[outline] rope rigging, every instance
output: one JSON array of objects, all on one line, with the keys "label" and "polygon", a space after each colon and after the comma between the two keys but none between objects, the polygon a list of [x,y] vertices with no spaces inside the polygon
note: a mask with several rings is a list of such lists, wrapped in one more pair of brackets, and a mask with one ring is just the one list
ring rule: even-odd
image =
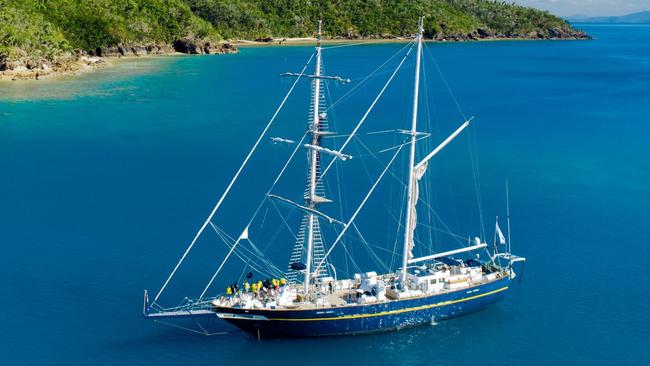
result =
[{"label": "rope rigging", "polygon": [[315,54],[312,54],[307,61],[296,79],[271,118],[251,149],[229,184],[217,203],[212,210],[199,230],[196,234],[178,262],[175,266],[170,274],[155,297],[153,302],[155,303],[163,292],[173,277],[180,266],[196,243],[199,238],[216,213],[246,165],[275,120],[279,113],[282,109],[309,65]]},{"label": "rope rigging", "polygon": [[[475,192],[480,223],[480,233],[482,240],[486,239],[482,205],[482,197],[480,183],[480,175],[478,165],[478,157],[475,152],[476,148],[476,141],[471,130],[468,137],[468,144]],[[449,93],[457,109],[464,120],[468,120],[466,115],[461,107],[455,94],[451,88],[437,61],[430,49],[425,44],[425,49],[433,63],[445,87]]]},{"label": "rope rigging", "polygon": [[332,103],[329,106],[324,112],[327,112],[331,110],[340,103],[346,100],[359,90],[368,81],[373,77],[377,76],[378,72],[382,69],[396,57],[403,52],[410,45],[411,49],[415,42],[410,42],[406,44],[383,63],[358,83],[342,96]]},{"label": "rope rigging", "polygon": [[[392,129],[359,133],[362,127],[414,48],[417,42],[409,42],[327,107],[324,111],[331,111],[335,117],[335,107],[355,94],[373,78],[386,72],[382,71],[389,63],[403,56],[350,133],[338,135],[323,135],[323,138],[331,139],[335,146],[331,158],[318,177],[317,183],[323,183],[329,192],[334,192],[331,186],[324,178],[333,166],[336,173],[336,190],[339,197],[343,197],[341,190],[343,179],[340,173],[340,163],[344,156],[343,152],[352,141],[357,150],[366,150],[365,154],[354,155],[361,158],[371,156],[379,163],[383,170],[352,215],[339,232],[338,228],[332,228],[337,236],[315,268],[315,274],[324,265],[330,265],[329,256],[333,249],[340,243],[346,255],[346,271],[348,271],[348,258],[355,269],[359,270],[358,264],[351,255],[345,241],[347,231],[352,227],[354,235],[348,237],[360,241],[369,253],[371,259],[380,267],[386,270],[393,270],[398,254],[397,247],[400,235],[396,235],[392,250],[369,243],[357,225],[355,219],[386,173],[394,178],[402,189],[408,188],[407,184],[390,169],[403,147],[429,138],[431,133],[421,134],[412,132],[411,137],[393,146],[374,151],[365,144],[361,137],[384,134],[400,134],[404,131]],[[156,303],[208,225],[210,226],[228,248],[227,254],[209,280],[198,299],[200,302],[230,257],[234,255],[244,263],[244,274],[247,268],[252,268],[263,274],[273,276],[282,276],[283,272],[269,260],[259,248],[248,238],[248,229],[255,220],[281,178],[300,149],[308,146],[303,144],[310,131],[305,132],[299,142],[291,141],[295,146],[281,170],[260,202],[240,235],[236,240],[214,224],[212,220],[252,156],[256,152],[261,141],[266,135],[298,83],[305,76],[305,72],[316,54],[312,54],[304,65],[274,113],[246,156],[225,190],[154,298],[152,306],[158,306]],[[427,218],[431,225],[421,224],[427,231],[428,237],[427,244],[430,252],[433,248],[435,234],[438,243],[438,233],[448,234],[460,244],[465,245],[460,239],[464,237],[454,234],[429,203],[430,199],[430,182],[425,180],[425,197],[424,204],[427,209]],[[481,229],[481,237],[485,239],[478,161],[475,151],[476,142],[469,137],[469,147],[475,191],[479,213]],[[267,246],[286,228],[295,241],[299,235],[295,232],[273,200],[271,204],[282,221],[282,225],[275,227],[276,231]],[[425,44],[424,49],[433,62],[462,117],[467,121],[466,117],[432,53]],[[406,209],[400,204],[399,218],[395,217],[389,208],[389,218],[397,222],[397,233],[406,229],[401,222]],[[428,100],[428,92],[425,81],[424,94],[426,107],[424,115],[429,131],[433,131]],[[393,255],[388,266],[374,251],[373,247]],[[388,163],[383,163],[378,155],[387,152],[395,152]],[[338,203],[338,216],[343,217],[345,200],[341,199]],[[328,98],[332,100],[328,84],[323,82]],[[268,205],[261,224],[263,228],[269,210]],[[365,172],[372,181],[369,170],[362,158]],[[342,45],[322,48],[326,50],[347,46]],[[240,245],[242,241],[249,243],[250,248]],[[418,239],[418,247],[423,247]],[[423,72],[426,81],[426,68]],[[332,124],[337,119],[331,118]],[[443,228],[437,227],[438,222]]]}]

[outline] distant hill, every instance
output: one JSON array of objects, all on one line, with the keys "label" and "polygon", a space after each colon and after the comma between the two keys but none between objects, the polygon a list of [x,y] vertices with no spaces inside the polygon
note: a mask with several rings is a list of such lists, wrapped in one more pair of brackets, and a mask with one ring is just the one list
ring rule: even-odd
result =
[{"label": "distant hill", "polygon": [[576,16],[567,18],[568,21],[575,23],[600,23],[623,24],[650,24],[650,11],[643,11],[621,16],[597,17],[590,17]]}]

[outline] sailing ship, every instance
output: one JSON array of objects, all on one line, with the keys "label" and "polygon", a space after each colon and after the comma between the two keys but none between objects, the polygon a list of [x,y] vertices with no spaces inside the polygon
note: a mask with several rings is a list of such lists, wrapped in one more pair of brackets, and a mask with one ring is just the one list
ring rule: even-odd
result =
[{"label": "sailing ship", "polygon": [[[480,310],[504,297],[515,277],[514,263],[526,260],[511,253],[509,212],[507,238],[496,223],[493,246],[478,237],[464,242],[459,248],[415,257],[414,253],[420,181],[426,173],[430,161],[470,125],[471,119],[466,120],[440,144],[423,158],[417,159],[416,144],[430,135],[418,131],[418,113],[423,40],[422,17],[418,24],[418,32],[399,64],[366,113],[341,145],[336,148],[325,146],[325,138],[336,133],[328,131],[328,109],[324,107],[323,82],[350,82],[342,77],[323,75],[322,68],[321,24],[320,20],[315,52],[299,73],[282,74],[296,80],[208,217],[152,302],[145,289],[143,315],[148,318],[163,322],[178,318],[193,319],[221,319],[258,338],[279,337],[309,337],[354,334],[396,330],[459,316]],[[287,271],[272,279],[256,280],[251,270],[244,281],[229,285],[225,293],[208,297],[211,286],[233,254],[252,268],[251,257],[275,268],[251,240],[251,221],[246,224],[236,240],[214,224],[214,216],[263,139],[299,80],[311,81],[310,111],[307,131],[301,141],[278,137],[270,137],[274,144],[296,145],[293,152],[262,200],[280,203],[300,213],[302,218]],[[323,179],[335,161],[342,162],[353,158],[346,149],[373,107],[406,59],[412,57],[411,49],[415,49],[415,69],[410,129],[392,131],[405,137],[366,195],[348,219],[335,218],[320,208],[332,201],[324,196]],[[332,252],[351,230],[358,230],[355,223],[365,204],[403,149],[408,156],[408,162],[404,170],[406,199],[403,221],[399,223],[401,243],[401,265],[395,270],[386,272],[368,271],[342,279],[337,278],[335,265],[329,260]],[[164,308],[159,303],[159,298],[205,229],[212,228],[225,240],[229,249],[224,259],[198,298],[186,299],[178,306]],[[302,202],[295,202],[274,193],[273,189],[297,151],[305,149],[307,153],[307,182]],[[325,243],[321,225],[336,225],[338,234],[333,242]],[[243,243],[252,244],[245,253],[241,253]],[[306,71],[313,59],[315,63],[312,73]],[[487,257],[481,260],[479,252],[487,252]],[[254,219],[260,211],[261,204],[254,213]],[[209,333],[199,324],[202,333]]]}]

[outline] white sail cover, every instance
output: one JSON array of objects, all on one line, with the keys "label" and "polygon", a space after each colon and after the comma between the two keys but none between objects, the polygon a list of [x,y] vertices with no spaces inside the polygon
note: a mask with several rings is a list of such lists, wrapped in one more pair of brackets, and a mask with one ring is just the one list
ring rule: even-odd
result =
[{"label": "white sail cover", "polygon": [[241,234],[239,238],[239,240],[248,240],[249,238],[249,227],[247,226]]},{"label": "white sail cover", "polygon": [[471,119],[466,121],[445,140],[422,160],[422,161],[413,167],[413,181],[411,185],[411,193],[412,200],[407,202],[408,208],[410,211],[410,221],[408,221],[408,233],[406,246],[408,246],[407,256],[407,260],[413,258],[412,251],[414,247],[414,235],[417,224],[417,215],[416,206],[418,201],[419,191],[419,182],[426,172],[428,167],[428,161],[430,160],[436,155],[470,124]]},{"label": "white sail cover", "polygon": [[501,245],[505,245],[506,243],[506,239],[501,229],[500,229],[498,221],[496,223],[496,232],[499,238],[499,242]]},{"label": "white sail cover", "polygon": [[426,172],[428,167],[428,162],[427,162],[414,168],[415,170],[413,176],[414,181],[412,185],[412,201],[409,208],[411,211],[411,218],[410,224],[408,230],[410,230],[408,244],[408,258],[410,259],[414,257],[412,251],[415,245],[414,240],[415,229],[417,225],[417,210],[416,208],[419,197],[419,182]]}]

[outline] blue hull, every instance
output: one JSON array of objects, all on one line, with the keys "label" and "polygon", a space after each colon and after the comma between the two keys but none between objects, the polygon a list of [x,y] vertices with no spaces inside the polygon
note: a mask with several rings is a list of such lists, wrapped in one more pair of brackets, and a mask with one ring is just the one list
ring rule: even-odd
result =
[{"label": "blue hull", "polygon": [[395,330],[425,324],[478,311],[503,298],[509,285],[509,278],[503,278],[494,282],[448,293],[417,298],[392,301],[386,303],[304,310],[277,310],[229,308],[217,307],[216,312],[222,314],[224,319],[245,332],[257,337],[267,338],[272,337],[311,337],[379,332]]}]

